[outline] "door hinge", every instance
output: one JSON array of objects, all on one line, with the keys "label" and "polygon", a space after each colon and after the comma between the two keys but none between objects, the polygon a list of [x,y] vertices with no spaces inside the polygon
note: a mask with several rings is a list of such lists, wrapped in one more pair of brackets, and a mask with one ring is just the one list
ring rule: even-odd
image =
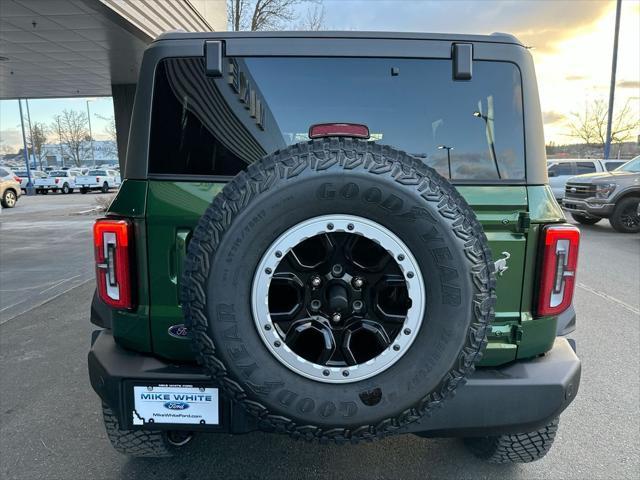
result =
[{"label": "door hinge", "polygon": [[516,230],[519,233],[527,233],[530,227],[531,223],[530,217],[528,212],[524,211],[519,211],[518,216]]}]

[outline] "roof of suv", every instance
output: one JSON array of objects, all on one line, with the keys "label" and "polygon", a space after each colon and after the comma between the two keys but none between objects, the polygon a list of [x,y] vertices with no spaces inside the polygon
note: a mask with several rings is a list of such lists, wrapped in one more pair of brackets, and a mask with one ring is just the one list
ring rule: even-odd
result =
[{"label": "roof of suv", "polygon": [[155,41],[163,40],[221,38],[331,38],[358,39],[386,39],[397,40],[401,39],[416,40],[459,41],[510,44],[524,46],[524,44],[513,35],[506,33],[500,33],[496,32],[489,35],[456,34],[444,33],[406,32],[346,31],[324,31],[320,32],[298,31],[236,32],[199,32],[189,33],[181,31],[165,32],[158,36]]}]

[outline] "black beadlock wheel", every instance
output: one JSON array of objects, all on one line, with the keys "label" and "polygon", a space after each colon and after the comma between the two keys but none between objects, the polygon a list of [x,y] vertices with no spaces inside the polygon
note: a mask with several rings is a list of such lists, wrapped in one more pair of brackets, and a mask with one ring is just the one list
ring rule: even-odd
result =
[{"label": "black beadlock wheel", "polygon": [[486,330],[494,315],[495,293],[494,267],[484,232],[470,207],[451,184],[416,159],[390,147],[348,138],[330,138],[295,144],[252,165],[226,185],[200,219],[189,246],[183,277],[181,296],[185,317],[200,362],[231,399],[258,418],[260,427],[309,440],[349,442],[383,437],[431,412],[449,398],[473,370],[486,344]]},{"label": "black beadlock wheel", "polygon": [[529,432],[489,437],[469,438],[465,439],[465,445],[475,456],[490,463],[502,464],[511,463],[527,463],[541,459],[548,453],[552,446],[558,429],[559,418],[555,418],[551,423],[537,430]]}]

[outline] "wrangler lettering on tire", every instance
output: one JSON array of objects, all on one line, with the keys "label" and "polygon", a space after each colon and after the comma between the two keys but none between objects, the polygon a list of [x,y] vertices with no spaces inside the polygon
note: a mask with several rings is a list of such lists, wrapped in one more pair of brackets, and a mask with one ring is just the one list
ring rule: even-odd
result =
[{"label": "wrangler lettering on tire", "polygon": [[422,417],[445,402],[472,372],[486,345],[486,330],[494,315],[495,293],[494,267],[483,230],[470,207],[450,183],[413,157],[387,146],[349,138],[327,138],[294,145],[264,158],[233,179],[212,202],[195,229],[185,264],[181,295],[186,322],[192,332],[193,345],[205,370],[221,385],[227,396],[258,418],[260,427],[310,440],[345,442],[383,437]]}]

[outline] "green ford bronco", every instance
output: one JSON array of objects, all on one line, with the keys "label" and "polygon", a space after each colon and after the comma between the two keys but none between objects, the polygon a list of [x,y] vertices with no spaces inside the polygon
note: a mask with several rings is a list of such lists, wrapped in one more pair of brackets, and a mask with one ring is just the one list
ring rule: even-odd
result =
[{"label": "green ford bronco", "polygon": [[101,400],[108,438],[118,451],[135,456],[167,456],[183,450],[196,433],[269,431],[315,442],[353,443],[407,433],[428,437],[462,437],[472,453],[491,462],[529,462],[543,457],[552,446],[560,414],[576,396],[581,370],[574,343],[566,337],[576,326],[572,304],[580,231],[567,223],[547,184],[545,145],[532,55],[510,35],[471,36],[430,34],[298,33],[170,33],[159,38],[145,51],[133,112],[123,183],[107,214],[94,225],[97,286],[90,317],[96,326],[88,359],[91,384]]}]

